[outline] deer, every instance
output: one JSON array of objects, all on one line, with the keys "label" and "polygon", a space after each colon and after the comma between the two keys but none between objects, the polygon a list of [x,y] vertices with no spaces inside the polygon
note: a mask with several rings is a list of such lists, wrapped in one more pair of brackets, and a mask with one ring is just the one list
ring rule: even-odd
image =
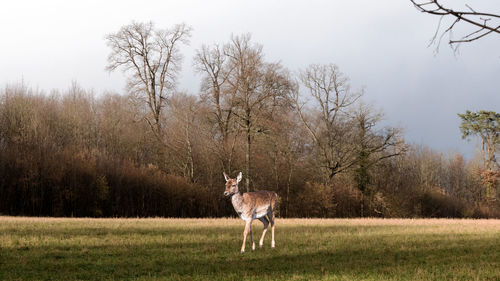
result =
[{"label": "deer", "polygon": [[275,192],[264,190],[253,192],[247,192],[240,195],[238,185],[242,178],[242,172],[239,173],[236,179],[232,179],[224,172],[223,174],[226,181],[224,195],[231,198],[232,205],[241,219],[246,222],[243,234],[243,241],[241,249],[241,253],[245,253],[245,247],[248,231],[250,234],[252,245],[252,251],[255,250],[255,243],[253,239],[252,225],[253,219],[258,219],[263,223],[264,227],[259,243],[260,249],[263,245],[264,238],[269,224],[271,224],[271,230],[272,236],[271,247],[275,249],[274,229],[275,231],[275,220],[274,213],[276,209],[278,196]]}]

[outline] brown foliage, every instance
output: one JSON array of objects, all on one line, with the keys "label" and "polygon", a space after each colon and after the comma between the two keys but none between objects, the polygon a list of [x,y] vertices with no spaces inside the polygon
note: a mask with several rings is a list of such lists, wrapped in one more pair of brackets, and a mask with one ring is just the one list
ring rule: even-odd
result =
[{"label": "brown foliage", "polygon": [[[458,155],[444,155],[429,149],[406,145],[396,128],[377,128],[381,115],[359,102],[361,92],[350,92],[348,80],[334,65],[312,66],[302,74],[303,84],[316,98],[316,107],[306,108],[296,95],[293,101],[291,93],[298,94],[299,89],[289,71],[279,63],[268,63],[263,60],[262,46],[250,42],[249,36],[233,37],[230,44],[221,49],[203,49],[198,53],[197,66],[204,76],[201,97],[176,92],[169,87],[155,117],[161,125],[152,130],[147,108],[135,105],[137,91],[128,96],[107,93],[97,96],[73,83],[69,89],[61,93],[54,91],[50,95],[32,90],[24,85],[9,86],[0,92],[0,212],[9,215],[119,217],[217,217],[235,215],[230,203],[223,195],[224,186],[223,171],[231,172],[246,170],[244,177],[250,179],[252,190],[268,190],[278,192],[280,199],[280,216],[293,217],[499,217],[500,209],[498,198],[498,174],[494,172],[477,173],[478,168]],[[320,91],[322,86],[328,86],[328,92]]]}]

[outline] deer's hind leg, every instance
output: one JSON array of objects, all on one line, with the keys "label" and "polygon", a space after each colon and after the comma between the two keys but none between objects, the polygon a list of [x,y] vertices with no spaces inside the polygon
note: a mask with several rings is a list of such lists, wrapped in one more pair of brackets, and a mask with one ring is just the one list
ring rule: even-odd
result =
[{"label": "deer's hind leg", "polygon": [[252,251],[255,250],[255,243],[253,238],[252,223],[250,223],[250,233],[252,245]]},{"label": "deer's hind leg", "polygon": [[267,231],[268,225],[269,225],[269,221],[266,216],[259,218],[259,220],[264,224],[264,228],[262,234],[262,235],[259,242],[259,247],[262,247],[263,245],[264,238]]},{"label": "deer's hind leg", "polygon": [[272,239],[271,246],[273,248],[275,248],[274,229],[275,231],[275,222],[274,213],[272,213],[268,215],[271,226]]}]

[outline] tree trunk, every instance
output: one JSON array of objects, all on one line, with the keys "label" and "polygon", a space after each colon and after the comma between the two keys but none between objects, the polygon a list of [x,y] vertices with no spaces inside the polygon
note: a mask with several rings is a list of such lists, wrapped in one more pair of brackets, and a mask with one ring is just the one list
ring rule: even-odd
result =
[{"label": "tree trunk", "polygon": [[365,193],[361,192],[361,199],[360,212],[360,216],[363,217],[364,217],[364,194]]},{"label": "tree trunk", "polygon": [[293,171],[293,166],[291,165],[291,161],[289,161],[289,167],[287,183],[286,203],[286,205],[285,216],[288,217],[289,203],[289,198],[291,182]]},{"label": "tree trunk", "polygon": [[[194,182],[194,162],[193,158],[192,145],[190,140],[189,131],[189,123],[187,123],[185,129],[185,133],[187,148],[187,157],[188,175],[191,182]],[[187,116],[186,119],[188,118]]]},{"label": "tree trunk", "polygon": [[246,173],[245,182],[246,192],[249,192],[250,190],[249,185],[250,187],[250,161],[251,141],[251,135],[250,120],[248,120],[246,121],[247,129],[247,136],[246,159]]},{"label": "tree trunk", "polygon": [[278,161],[279,153],[277,147],[274,152],[273,163],[273,169],[275,181],[275,191],[278,191],[279,189],[279,176]]}]

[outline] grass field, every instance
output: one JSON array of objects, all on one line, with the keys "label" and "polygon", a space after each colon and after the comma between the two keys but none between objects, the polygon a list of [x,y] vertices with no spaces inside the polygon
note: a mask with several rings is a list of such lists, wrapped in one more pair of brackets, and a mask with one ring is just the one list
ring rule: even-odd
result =
[{"label": "grass field", "polygon": [[[0,280],[7,280],[114,280],[132,279],[137,280],[354,280],[500,280],[500,220],[474,220],[420,219],[414,220],[392,219],[276,219],[276,249],[270,249],[270,230],[262,249],[251,250],[251,244],[247,242],[247,253],[239,253],[242,238],[243,222],[237,219],[76,219],[0,217]],[[262,226],[260,222],[253,222],[256,241],[260,236]]]}]

